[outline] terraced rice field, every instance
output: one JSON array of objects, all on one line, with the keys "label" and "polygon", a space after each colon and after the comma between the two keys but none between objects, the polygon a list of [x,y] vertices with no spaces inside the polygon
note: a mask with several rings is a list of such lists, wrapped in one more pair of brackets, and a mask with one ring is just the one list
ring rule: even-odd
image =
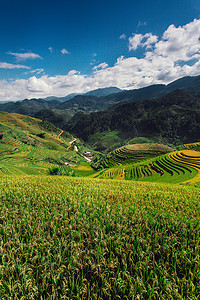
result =
[{"label": "terraced rice field", "polygon": [[[104,178],[133,180],[157,182],[182,183],[188,183],[195,184],[200,182],[200,152],[193,150],[187,150],[175,151],[162,155],[152,158],[150,158],[149,152],[147,157],[145,160],[143,155],[138,153],[137,151],[133,153],[127,153],[127,151],[121,151],[121,147],[115,152],[120,153],[119,157],[115,155],[111,157],[110,161],[107,159],[113,167],[103,169],[97,173],[94,177]],[[123,159],[120,158],[121,153],[123,153]],[[132,161],[128,159],[132,154]],[[135,158],[135,162],[133,162]]]},{"label": "terraced rice field", "polygon": [[[75,164],[83,159],[76,153],[72,149],[68,150],[72,136],[65,132],[48,123],[45,125],[41,120],[17,114],[12,114],[1,112],[0,113],[0,174],[11,174],[15,175],[36,174],[49,174],[49,168],[59,168],[60,172],[66,175],[69,170],[72,174],[72,170],[64,163],[73,163]],[[92,170],[90,167],[90,174]]]},{"label": "terraced rice field", "polygon": [[200,142],[196,142],[194,143],[186,144],[184,145],[185,149],[191,150],[200,151]]},{"label": "terraced rice field", "polygon": [[143,160],[149,159],[168,152],[173,150],[173,149],[167,146],[162,145],[158,144],[151,144],[148,143],[144,144],[140,144],[128,145],[121,147],[117,149],[113,152],[109,154],[103,163],[103,167],[106,168],[113,167],[117,165],[120,165],[132,163],[136,163]]},{"label": "terraced rice field", "polygon": [[17,149],[15,149],[9,144],[2,144],[0,148],[0,174],[29,174],[48,174],[49,168],[58,166],[59,162],[62,162],[62,164],[67,161],[71,154],[66,151],[61,151],[42,148],[38,148],[28,145],[18,145]]},{"label": "terraced rice field", "polygon": [[188,167],[190,167],[194,169],[198,172],[196,176],[190,180],[191,183],[195,183],[200,181],[200,152],[199,152],[192,150],[184,150],[169,154],[169,158],[173,161],[178,164],[182,164]]}]

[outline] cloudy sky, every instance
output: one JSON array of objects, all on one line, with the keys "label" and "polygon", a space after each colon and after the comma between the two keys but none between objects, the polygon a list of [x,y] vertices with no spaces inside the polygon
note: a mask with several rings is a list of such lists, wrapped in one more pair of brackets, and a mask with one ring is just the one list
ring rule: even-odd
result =
[{"label": "cloudy sky", "polygon": [[37,98],[51,96],[65,96],[71,93],[80,93],[99,88],[114,86],[124,89],[138,88],[157,83],[167,83],[184,76],[191,76],[200,75],[200,0],[144,0],[140,1],[130,0],[103,0],[99,1],[93,0],[28,0],[0,0],[0,101],[21,100],[25,98]]}]

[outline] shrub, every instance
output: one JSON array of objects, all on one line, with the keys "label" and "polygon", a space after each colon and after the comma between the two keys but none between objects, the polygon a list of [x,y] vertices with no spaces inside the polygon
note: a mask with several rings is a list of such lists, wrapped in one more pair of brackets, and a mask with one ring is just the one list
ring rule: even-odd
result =
[{"label": "shrub", "polygon": [[57,167],[56,167],[49,168],[49,171],[50,175],[58,175],[59,173],[59,168]]},{"label": "shrub", "polygon": [[41,138],[45,138],[45,132],[42,132],[38,134],[36,135]]}]

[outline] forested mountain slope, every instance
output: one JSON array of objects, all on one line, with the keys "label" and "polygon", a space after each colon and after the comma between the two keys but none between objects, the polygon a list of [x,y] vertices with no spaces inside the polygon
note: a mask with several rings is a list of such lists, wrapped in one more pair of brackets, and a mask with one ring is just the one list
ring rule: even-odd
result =
[{"label": "forested mountain slope", "polygon": [[142,100],[120,103],[102,112],[98,112],[89,114],[85,114],[81,112],[77,114],[68,122],[64,128],[87,141],[90,136],[98,132],[118,130],[120,135],[125,138],[137,136],[144,136],[148,137],[159,136],[166,139],[170,142],[175,143],[178,139],[181,142],[191,142],[200,139],[200,100],[189,93],[182,90],[176,90],[168,94],[158,98],[149,100]]}]

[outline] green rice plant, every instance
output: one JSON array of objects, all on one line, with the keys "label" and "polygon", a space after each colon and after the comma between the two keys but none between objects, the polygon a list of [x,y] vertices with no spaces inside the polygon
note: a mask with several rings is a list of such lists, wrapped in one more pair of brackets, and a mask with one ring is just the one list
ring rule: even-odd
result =
[{"label": "green rice plant", "polygon": [[[178,151],[158,156],[154,158],[148,159],[138,162],[126,164],[122,164],[122,160],[117,161],[117,156],[113,157],[111,156],[111,161],[114,162],[112,169],[107,167],[107,171],[102,172],[98,172],[94,177],[106,178],[110,178],[115,179],[120,172],[120,170],[124,170],[126,176],[121,178],[122,179],[124,178],[130,180],[157,182],[179,183],[188,181],[196,183],[200,181],[199,173],[200,169],[200,154],[198,158],[198,152],[185,152]],[[119,151],[119,149],[116,150]]]},{"label": "green rice plant", "polygon": [[138,163],[138,162],[153,158],[173,150],[172,148],[159,144],[147,143],[143,143],[145,144],[139,144],[129,145],[123,146],[111,152],[107,155],[107,157],[102,160],[102,157],[99,161],[99,168],[98,165],[98,161],[96,162],[95,163],[96,169],[101,169],[102,167],[107,168],[128,164]]},{"label": "green rice plant", "polygon": [[192,186],[187,186],[129,181],[88,179],[57,176],[0,176],[0,291],[1,299],[162,299],[199,299],[200,291],[200,259],[199,255],[200,247],[200,190]]}]

